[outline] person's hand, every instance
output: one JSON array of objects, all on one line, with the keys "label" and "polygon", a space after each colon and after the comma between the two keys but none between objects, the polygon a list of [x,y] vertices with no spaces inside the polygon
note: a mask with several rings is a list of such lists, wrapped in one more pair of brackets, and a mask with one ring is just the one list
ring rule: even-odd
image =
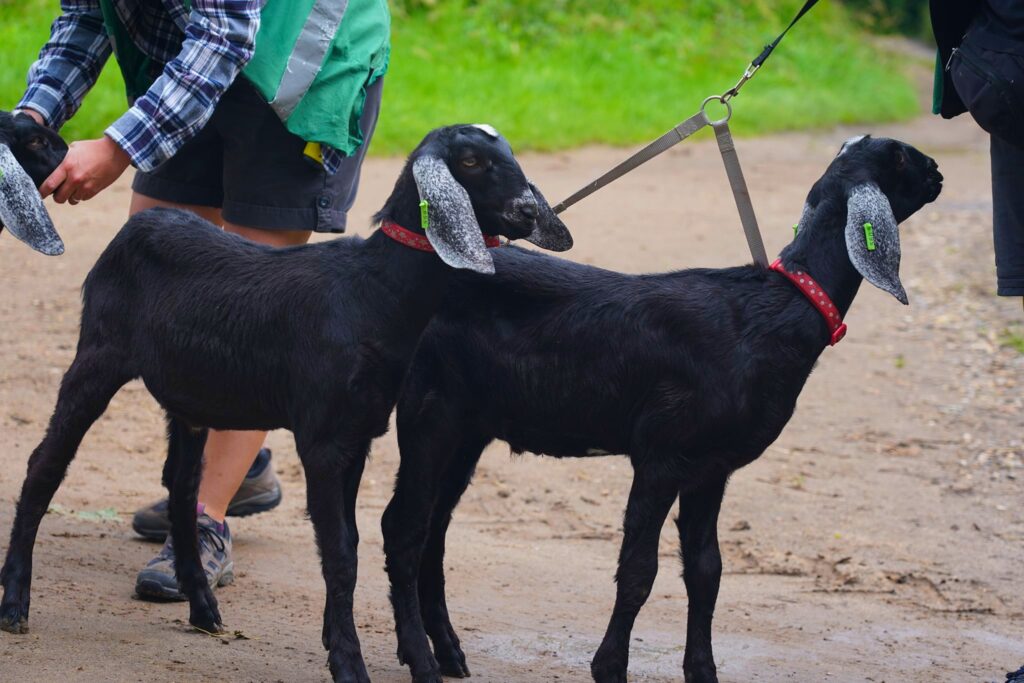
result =
[{"label": "person's hand", "polygon": [[73,205],[90,199],[117,180],[130,164],[129,156],[108,136],[95,140],[89,140],[72,143],[63,162],[40,187],[40,193],[44,198],[52,194],[57,203],[68,202]]}]

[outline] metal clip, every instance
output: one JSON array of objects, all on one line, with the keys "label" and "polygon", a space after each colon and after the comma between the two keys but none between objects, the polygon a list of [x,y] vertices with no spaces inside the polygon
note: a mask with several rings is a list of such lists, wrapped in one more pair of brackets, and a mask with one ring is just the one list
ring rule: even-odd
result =
[{"label": "metal clip", "polygon": [[728,90],[722,94],[721,99],[723,103],[735,96],[739,94],[739,91],[742,86],[753,77],[760,68],[760,65],[754,65],[752,62],[747,68],[741,78],[734,87]]}]

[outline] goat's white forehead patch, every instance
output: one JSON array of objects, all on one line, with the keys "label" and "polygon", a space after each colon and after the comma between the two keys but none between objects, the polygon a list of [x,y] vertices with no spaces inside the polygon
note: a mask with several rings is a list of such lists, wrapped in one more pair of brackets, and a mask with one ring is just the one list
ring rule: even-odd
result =
[{"label": "goat's white forehead patch", "polygon": [[860,135],[849,138],[845,141],[836,157],[840,156],[843,154],[853,145],[868,137],[867,135]]},{"label": "goat's white forehead patch", "polygon": [[492,126],[488,124],[473,124],[472,127],[476,128],[482,131],[492,138],[496,139],[500,138],[499,132]]}]

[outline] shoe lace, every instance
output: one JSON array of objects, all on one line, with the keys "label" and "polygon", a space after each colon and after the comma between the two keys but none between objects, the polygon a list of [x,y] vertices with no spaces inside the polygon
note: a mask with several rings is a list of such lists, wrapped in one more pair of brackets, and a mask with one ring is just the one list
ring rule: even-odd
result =
[{"label": "shoe lace", "polygon": [[201,545],[212,545],[218,553],[224,553],[226,546],[223,537],[213,528],[208,526],[198,525],[199,539]]}]

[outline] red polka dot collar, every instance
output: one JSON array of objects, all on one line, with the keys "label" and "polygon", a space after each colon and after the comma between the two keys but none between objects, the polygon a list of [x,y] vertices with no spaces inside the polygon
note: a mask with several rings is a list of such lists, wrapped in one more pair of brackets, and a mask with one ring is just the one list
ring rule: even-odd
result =
[{"label": "red polka dot collar", "polygon": [[834,346],[843,339],[847,331],[847,326],[842,321],[842,315],[822,288],[809,275],[802,271],[790,272],[782,265],[781,259],[776,259],[769,268],[785,277],[805,295],[823,317],[831,334],[830,346]]},{"label": "red polka dot collar", "polygon": [[[380,226],[380,230],[386,235],[395,241],[410,248],[426,252],[434,252],[434,249],[425,235],[421,233],[411,231],[393,222],[383,222]],[[497,247],[501,245],[500,239],[496,236],[484,235],[484,241],[486,246],[490,248]]]}]

